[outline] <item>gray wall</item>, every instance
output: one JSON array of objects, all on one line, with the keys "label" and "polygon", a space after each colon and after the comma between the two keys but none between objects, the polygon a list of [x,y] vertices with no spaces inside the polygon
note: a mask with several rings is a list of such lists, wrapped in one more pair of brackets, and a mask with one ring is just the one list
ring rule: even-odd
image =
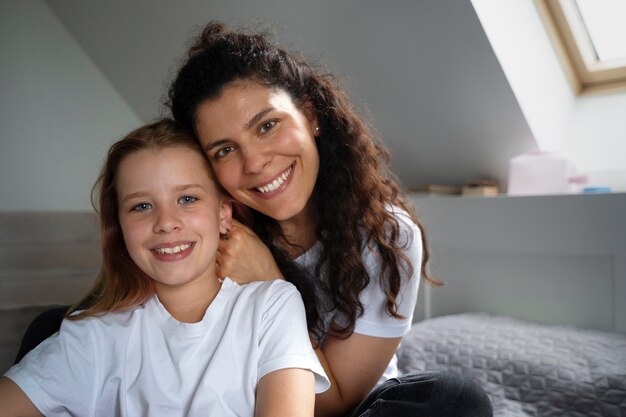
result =
[{"label": "gray wall", "polygon": [[89,193],[109,144],[128,130],[139,125],[139,119],[45,4],[39,0],[7,0],[0,2],[0,92],[0,211],[91,210]]},{"label": "gray wall", "polygon": [[159,102],[191,36],[210,19],[221,19],[234,24],[272,24],[280,42],[301,51],[314,60],[324,64],[343,78],[357,104],[369,110],[374,123],[393,152],[393,167],[408,188],[423,183],[462,183],[475,177],[494,176],[505,185],[508,158],[534,146],[532,135],[469,0],[401,0],[390,2],[351,0],[267,0],[262,2],[247,0],[136,1],[50,0],[48,4],[86,52],[143,121],[148,121],[162,112]]}]

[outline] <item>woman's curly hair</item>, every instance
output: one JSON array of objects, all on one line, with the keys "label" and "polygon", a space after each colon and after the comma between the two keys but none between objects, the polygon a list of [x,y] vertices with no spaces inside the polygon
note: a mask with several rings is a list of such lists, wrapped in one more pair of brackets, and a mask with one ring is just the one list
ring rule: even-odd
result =
[{"label": "woman's curly hair", "polygon": [[[287,92],[296,105],[301,106],[306,99],[314,105],[321,134],[316,140],[320,163],[318,178],[312,196],[318,220],[316,236],[324,248],[316,266],[316,275],[326,273],[325,290],[332,298],[336,311],[348,320],[334,330],[336,334],[346,337],[353,332],[356,319],[364,312],[358,296],[373,277],[369,276],[361,256],[366,245],[378,251],[382,262],[380,285],[387,297],[386,310],[391,316],[399,317],[396,299],[400,290],[402,275],[409,276],[413,273],[413,266],[403,252],[398,223],[390,209],[392,205],[404,209],[422,231],[423,259],[420,269],[421,276],[437,286],[438,281],[428,276],[426,269],[429,253],[423,229],[413,209],[402,196],[397,181],[387,168],[390,153],[380,142],[367,122],[357,113],[346,94],[333,76],[319,73],[298,56],[271,43],[267,34],[232,31],[221,22],[212,22],[207,25],[191,47],[169,90],[168,104],[175,120],[196,133],[196,116],[198,108],[205,101],[217,98],[224,87],[235,81],[248,80]],[[273,243],[282,233],[275,220],[255,211],[253,229],[270,249],[284,275],[300,290],[305,306],[310,331],[319,336],[324,332],[311,280]]]}]

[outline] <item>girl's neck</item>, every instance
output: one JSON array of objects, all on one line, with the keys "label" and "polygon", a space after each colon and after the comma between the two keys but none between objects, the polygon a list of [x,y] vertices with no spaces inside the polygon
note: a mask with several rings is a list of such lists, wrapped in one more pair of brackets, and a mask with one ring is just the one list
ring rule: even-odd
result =
[{"label": "girl's neck", "polygon": [[220,281],[215,277],[211,278],[200,280],[182,287],[162,286],[157,286],[156,292],[161,303],[173,318],[181,322],[188,323],[195,323],[201,321],[210,305],[217,295],[222,285]]}]

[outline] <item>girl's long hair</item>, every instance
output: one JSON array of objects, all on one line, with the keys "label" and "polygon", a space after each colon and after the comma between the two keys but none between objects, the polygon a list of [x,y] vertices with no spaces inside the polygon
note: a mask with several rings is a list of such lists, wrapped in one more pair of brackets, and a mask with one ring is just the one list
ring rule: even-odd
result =
[{"label": "girl's long hair", "polygon": [[[116,182],[120,164],[128,156],[142,150],[149,149],[157,150],[172,147],[182,147],[204,155],[193,135],[169,119],[162,119],[133,131],[110,147],[107,157],[100,174],[92,190],[92,203],[99,216],[101,229],[102,268],[92,288],[83,299],[69,309],[69,313],[78,310],[82,311],[67,317],[71,319],[80,319],[108,312],[125,310],[143,303],[153,295],[154,289],[151,279],[132,260],[126,248],[119,219],[118,193],[116,187]],[[206,162],[207,176],[212,171]]]},{"label": "girl's long hair", "polygon": [[[356,318],[364,312],[358,296],[372,279],[378,279],[387,298],[386,310],[391,316],[399,317],[396,299],[400,290],[402,276],[411,276],[414,267],[403,252],[398,221],[390,211],[391,205],[405,210],[420,229],[423,248],[423,264],[416,266],[425,279],[435,285],[441,285],[426,272],[429,253],[423,228],[414,210],[403,197],[397,181],[388,169],[389,153],[379,140],[370,125],[357,113],[346,94],[333,76],[319,73],[298,56],[272,44],[267,35],[232,31],[223,23],[215,22],[207,25],[191,47],[169,90],[168,104],[175,120],[196,133],[196,117],[199,104],[217,98],[225,86],[235,81],[248,80],[287,92],[298,107],[308,100],[314,105],[321,134],[316,140],[320,162],[319,173],[312,197],[319,221],[316,231],[317,238],[324,246],[316,267],[316,276],[325,271],[325,290],[332,298],[336,311],[347,318],[346,325],[334,329],[336,333],[345,337],[353,332]],[[299,288],[304,301],[310,331],[320,336],[324,331],[311,281],[274,242],[283,233],[275,220],[254,211],[254,230],[270,249],[285,276]],[[362,251],[367,246],[379,252],[382,266],[382,277],[370,277],[363,262]]]}]

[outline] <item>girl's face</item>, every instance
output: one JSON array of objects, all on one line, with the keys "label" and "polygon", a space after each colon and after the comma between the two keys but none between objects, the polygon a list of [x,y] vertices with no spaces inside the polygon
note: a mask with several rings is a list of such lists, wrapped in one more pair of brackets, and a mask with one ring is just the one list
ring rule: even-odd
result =
[{"label": "girl's face", "polygon": [[158,150],[148,149],[138,151],[127,156],[120,163],[115,184],[119,200],[119,218],[126,246],[131,258],[143,272],[153,279],[157,292],[166,287],[180,287],[207,279],[215,280],[215,258],[220,232],[224,233],[230,222],[230,203],[221,196],[210,174],[201,154],[182,147],[172,147]]},{"label": "girl's face", "polygon": [[319,157],[314,137],[318,135],[316,114],[311,103],[307,102],[300,108],[296,106],[286,92],[269,88],[258,83],[241,81],[227,85],[216,99],[205,102],[199,106],[196,118],[197,130],[200,142],[221,185],[238,201],[278,221],[288,221],[309,213],[305,210],[315,185],[319,168]]}]

